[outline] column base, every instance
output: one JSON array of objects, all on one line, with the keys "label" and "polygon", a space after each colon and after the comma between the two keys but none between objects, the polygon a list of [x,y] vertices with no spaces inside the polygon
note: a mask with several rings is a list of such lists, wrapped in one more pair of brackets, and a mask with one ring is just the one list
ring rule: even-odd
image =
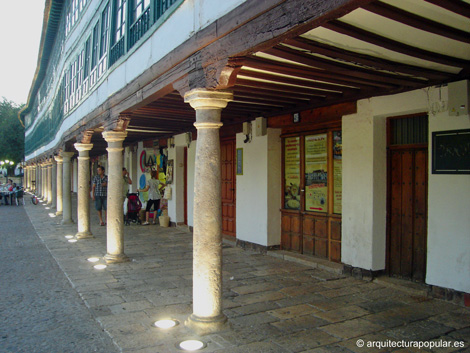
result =
[{"label": "column base", "polygon": [[64,213],[61,211],[57,211],[56,214],[56,216],[60,216]]},{"label": "column base", "polygon": [[62,220],[61,223],[63,225],[70,225],[74,224],[74,221],[72,220]]},{"label": "column base", "polygon": [[129,262],[130,260],[130,258],[126,255],[124,253],[118,255],[106,254],[104,257],[104,259],[108,264],[113,263],[118,263]]},{"label": "column base", "polygon": [[223,314],[213,317],[199,317],[195,314],[191,314],[185,322],[185,326],[186,326],[195,332],[199,335],[205,335],[225,330],[229,328],[229,324],[227,320],[227,317]]},{"label": "column base", "polygon": [[93,234],[91,232],[87,231],[85,232],[79,232],[74,236],[78,239],[94,238]]}]

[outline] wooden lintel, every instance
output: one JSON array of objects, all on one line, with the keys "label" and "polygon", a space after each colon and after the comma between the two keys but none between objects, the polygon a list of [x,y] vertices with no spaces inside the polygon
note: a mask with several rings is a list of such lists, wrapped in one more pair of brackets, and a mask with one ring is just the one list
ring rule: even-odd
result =
[{"label": "wooden lintel", "polygon": [[343,103],[330,106],[307,110],[300,112],[300,122],[293,124],[293,114],[287,114],[271,117],[267,121],[267,126],[273,128],[283,128],[295,126],[304,128],[307,125],[341,121],[341,117],[345,115],[353,114],[357,112],[357,107],[356,102],[350,102],[346,103]]}]

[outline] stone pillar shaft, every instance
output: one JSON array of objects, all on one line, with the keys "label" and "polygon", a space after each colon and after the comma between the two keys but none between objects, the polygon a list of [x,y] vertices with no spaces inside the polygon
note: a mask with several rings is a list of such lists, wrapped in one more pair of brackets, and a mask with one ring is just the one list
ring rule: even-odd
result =
[{"label": "stone pillar shaft", "polygon": [[62,224],[73,224],[72,215],[71,190],[71,158],[74,154],[74,152],[62,152],[63,162],[63,176],[62,180],[63,188],[63,193],[62,197],[63,203],[63,208],[62,213],[63,217]]},{"label": "stone pillar shaft", "polygon": [[51,178],[51,207],[52,209],[56,209],[57,205],[57,164],[56,159],[52,158]]},{"label": "stone pillar shaft", "polygon": [[57,200],[56,211],[56,215],[62,215],[63,211],[63,157],[61,156],[55,156],[55,159],[57,163],[57,173],[56,177],[57,187],[56,202]]},{"label": "stone pillar shaft", "polygon": [[75,143],[75,149],[79,152],[78,161],[78,181],[77,204],[77,214],[78,232],[76,235],[77,238],[89,238],[93,237],[90,228],[90,183],[89,152],[93,146],[92,144]]},{"label": "stone pillar shaft", "polygon": [[39,182],[38,185],[38,197],[42,198],[43,194],[42,193],[43,189],[42,188],[43,168],[42,163],[40,163],[38,167],[38,178]]},{"label": "stone pillar shaft", "polygon": [[45,202],[47,199],[47,167],[45,163],[42,166],[42,176],[41,180],[42,188],[42,197]]},{"label": "stone pillar shaft", "polygon": [[47,166],[47,204],[50,205],[52,204],[52,162],[49,162]]},{"label": "stone pillar shaft", "polygon": [[196,121],[195,125],[198,131],[196,154],[194,185],[194,208],[193,253],[193,313],[186,323],[198,332],[203,334],[217,331],[223,327],[227,319],[222,312],[222,232],[221,187],[221,177],[219,129],[221,125],[221,111],[233,97],[232,93],[224,91],[212,91],[196,89],[185,94],[185,102],[189,103],[196,111]]},{"label": "stone pillar shaft", "polygon": [[104,259],[109,263],[125,262],[130,260],[124,253],[123,204],[124,199],[122,193],[122,185],[123,181],[122,174],[123,160],[122,153],[123,149],[122,144],[127,134],[126,132],[116,131],[106,131],[102,134],[108,145],[108,178],[107,211],[107,254]]}]

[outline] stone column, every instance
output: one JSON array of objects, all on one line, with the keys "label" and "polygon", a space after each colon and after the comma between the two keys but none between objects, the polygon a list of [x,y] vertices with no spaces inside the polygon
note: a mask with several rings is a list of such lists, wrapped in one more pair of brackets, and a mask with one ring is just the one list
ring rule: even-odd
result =
[{"label": "stone column", "polygon": [[52,161],[49,161],[47,165],[47,204],[50,205],[52,204]]},{"label": "stone column", "polygon": [[25,189],[29,191],[30,189],[31,184],[30,183],[30,179],[31,171],[30,166],[26,166],[25,169],[25,173],[24,177],[25,181]]},{"label": "stone column", "polygon": [[54,157],[57,163],[57,172],[56,177],[57,187],[56,202],[57,200],[56,210],[56,214],[57,216],[62,215],[63,211],[63,158],[60,154],[60,156],[56,156]]},{"label": "stone column", "polygon": [[40,197],[40,180],[41,172],[40,174],[41,168],[39,163],[37,163],[36,166],[36,179],[35,192],[37,197]]},{"label": "stone column", "polygon": [[42,172],[42,182],[41,180],[42,186],[42,195],[43,201],[47,201],[47,162],[45,162],[43,163]]},{"label": "stone column", "polygon": [[38,198],[41,198],[42,196],[42,162],[39,162],[38,167],[38,179],[37,190],[37,194]]},{"label": "stone column", "polygon": [[79,153],[78,160],[78,181],[77,204],[77,214],[78,232],[75,236],[80,239],[85,238],[92,238],[93,236],[90,230],[90,183],[89,152],[92,148],[94,144],[76,143],[73,145]]},{"label": "stone column", "polygon": [[72,215],[71,190],[71,159],[75,152],[62,152],[63,162],[63,172],[62,179],[63,191],[62,195],[63,205],[63,210],[62,216],[63,214],[62,224],[73,224]]},{"label": "stone column", "polygon": [[52,209],[56,209],[57,205],[57,163],[54,157],[50,160],[52,161],[51,172],[51,207]]},{"label": "stone column", "polygon": [[28,188],[28,171],[27,166],[24,166],[23,171],[23,189],[26,191]]},{"label": "stone column", "polygon": [[41,182],[42,188],[41,186],[42,192],[41,190],[43,202],[47,200],[47,188],[46,190],[47,184],[47,166],[45,161],[42,165],[42,173]]},{"label": "stone column", "polygon": [[193,313],[185,323],[200,334],[204,334],[218,331],[223,328],[227,320],[226,316],[222,312],[222,241],[221,178],[219,129],[222,125],[221,121],[221,111],[233,97],[232,92],[222,91],[211,91],[203,89],[194,89],[184,94],[185,102],[189,103],[196,111],[196,121],[195,125],[198,131],[195,166],[194,189],[193,271]]},{"label": "stone column", "polygon": [[125,262],[130,260],[124,252],[123,205],[124,198],[122,192],[122,186],[123,180],[122,176],[123,158],[122,153],[123,149],[122,144],[128,133],[124,131],[104,131],[102,134],[108,145],[108,179],[107,214],[107,253],[105,257],[106,262],[110,263]]}]

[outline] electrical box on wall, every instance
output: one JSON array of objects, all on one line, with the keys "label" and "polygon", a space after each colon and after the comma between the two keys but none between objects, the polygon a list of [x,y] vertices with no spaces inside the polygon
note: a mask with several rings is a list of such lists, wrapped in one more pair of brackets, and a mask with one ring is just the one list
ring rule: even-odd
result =
[{"label": "electrical box on wall", "polygon": [[267,123],[266,118],[262,117],[257,117],[255,121],[256,125],[256,136],[262,136],[266,135],[267,131]]},{"label": "electrical box on wall", "polygon": [[251,123],[252,122],[244,122],[243,125],[243,134],[246,135],[250,135],[251,133],[252,128]]},{"label": "electrical box on wall", "polygon": [[470,92],[470,80],[462,80],[464,81],[453,82],[448,84],[448,103],[449,115],[451,116],[470,115],[470,110],[469,104],[470,98],[469,96]]}]

